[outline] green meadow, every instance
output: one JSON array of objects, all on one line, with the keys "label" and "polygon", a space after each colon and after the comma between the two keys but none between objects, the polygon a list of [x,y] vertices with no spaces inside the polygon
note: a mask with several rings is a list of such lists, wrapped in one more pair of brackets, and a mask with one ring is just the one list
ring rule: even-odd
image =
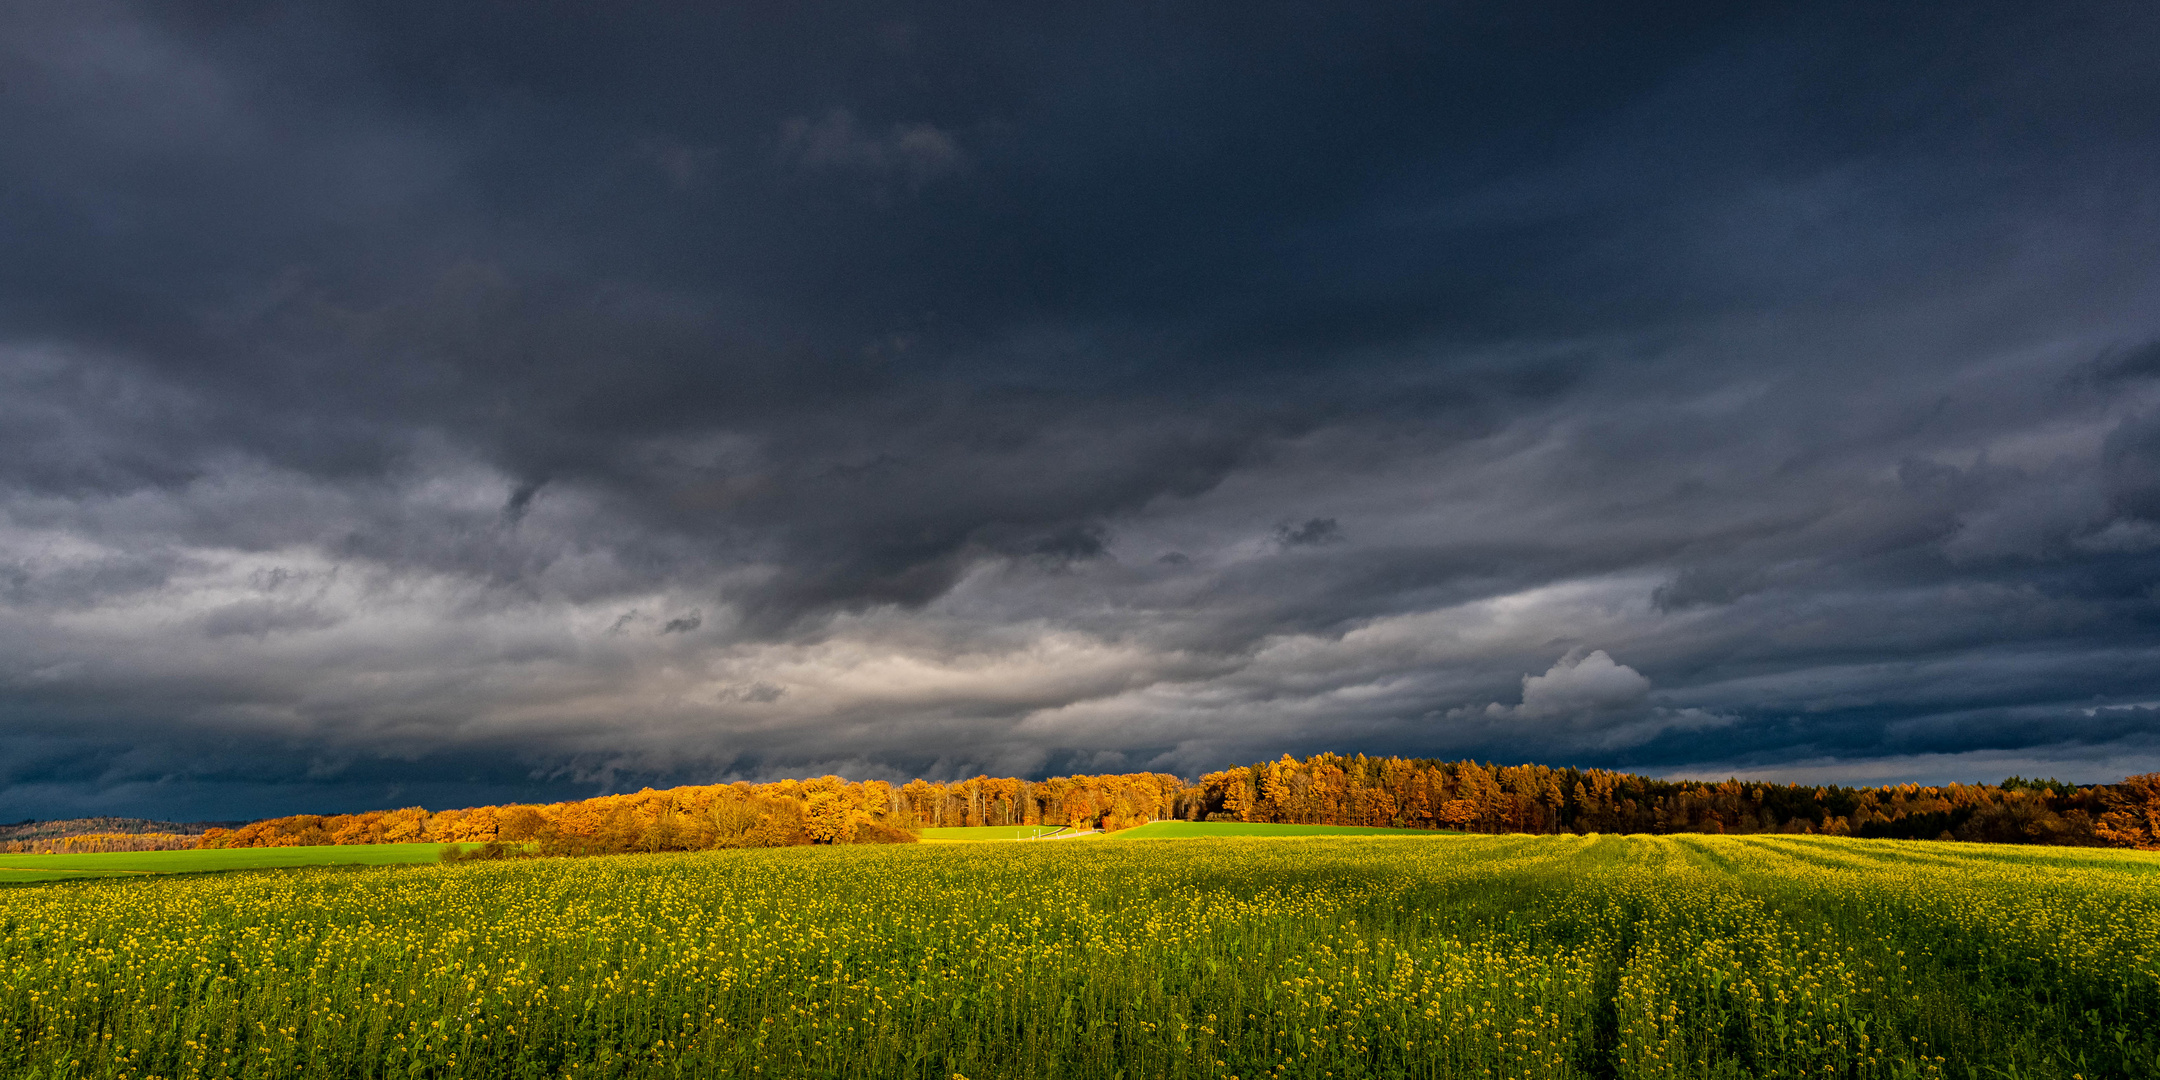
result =
[{"label": "green meadow", "polygon": [[1427,830],[1377,827],[1229,822],[1193,822],[1166,820],[1109,833],[1096,833],[1052,826],[1001,826],[922,828],[921,839],[931,842],[972,842],[1041,839],[1106,839],[1113,840],[1233,838],[1240,837],[1297,837],[1362,835],[1381,836],[1432,837],[1451,834]]},{"label": "green meadow", "polygon": [[1013,826],[941,827],[924,828],[920,830],[921,839],[930,842],[970,842],[1039,839],[1061,834],[1071,836],[1075,831],[1055,826],[1021,825]]},{"label": "green meadow", "polygon": [[1195,822],[1164,820],[1105,835],[1110,839],[1188,839],[1214,837],[1280,837],[1359,836],[1433,837],[1453,834],[1427,830],[1378,827],[1228,822]]},{"label": "green meadow", "polygon": [[446,844],[403,844],[261,848],[42,855],[0,855],[0,884],[257,869],[346,865],[371,866],[434,862]]},{"label": "green meadow", "polygon": [[815,847],[404,866],[318,867],[52,883],[0,890],[0,1077],[195,1078],[701,1077],[1406,1080],[1410,1078],[1882,1078],[2153,1078],[2160,1063],[2160,856],[2134,852],[1824,838],[1411,835]]}]

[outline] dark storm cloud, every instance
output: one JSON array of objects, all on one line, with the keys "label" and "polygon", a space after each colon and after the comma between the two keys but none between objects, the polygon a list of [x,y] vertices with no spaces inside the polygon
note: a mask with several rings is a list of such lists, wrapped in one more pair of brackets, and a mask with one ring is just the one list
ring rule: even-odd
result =
[{"label": "dark storm cloud", "polygon": [[1342,542],[1343,538],[1339,524],[1334,518],[1314,518],[1294,527],[1288,524],[1279,525],[1274,533],[1276,542],[1285,547],[1310,546]]},{"label": "dark storm cloud", "polygon": [[1655,19],[1598,5],[1288,7],[658,6],[28,4],[0,17],[0,593],[0,816],[102,810],[213,817],[833,768],[854,775],[1154,767],[1186,771],[1287,750],[1346,749],[1873,778],[2160,767],[2160,324],[2160,137],[2151,13],[2119,6],[1663,8]]}]

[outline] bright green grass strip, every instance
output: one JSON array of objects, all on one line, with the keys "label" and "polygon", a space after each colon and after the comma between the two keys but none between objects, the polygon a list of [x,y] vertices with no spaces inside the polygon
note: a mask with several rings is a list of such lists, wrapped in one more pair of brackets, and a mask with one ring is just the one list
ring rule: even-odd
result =
[{"label": "bright green grass strip", "polygon": [[443,844],[420,843],[412,844],[357,845],[40,855],[0,855],[0,883],[71,880],[89,877],[131,877],[159,874],[326,865],[383,865],[433,862],[439,860]]},{"label": "bright green grass strip", "polygon": [[1055,826],[1022,825],[1018,826],[948,827],[925,828],[921,830],[922,839],[932,841],[1007,841],[1045,837],[1064,831]]},{"label": "bright green grass strip", "polygon": [[0,885],[22,884],[91,878],[141,876],[127,873],[108,871],[34,870],[22,870],[0,867]]},{"label": "bright green grass strip", "polygon": [[1442,835],[1430,830],[1371,827],[1261,823],[1221,822],[1159,821],[1110,834],[1111,839],[1157,839],[1219,837],[1341,836],[1346,835],[1427,836]]}]

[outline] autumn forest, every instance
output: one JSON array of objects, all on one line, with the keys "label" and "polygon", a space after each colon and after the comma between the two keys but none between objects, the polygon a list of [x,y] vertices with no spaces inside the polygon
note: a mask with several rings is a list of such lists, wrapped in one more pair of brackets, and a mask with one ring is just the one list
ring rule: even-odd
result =
[{"label": "autumn forest", "polygon": [[[1194,782],[1159,773],[1059,777],[1040,781],[982,776],[951,783],[847,781],[838,777],[681,787],[545,805],[488,806],[431,811],[418,807],[344,815],[298,815],[163,840],[164,846],[218,848],[419,842],[503,844],[547,855],[804,845],[913,842],[924,827],[1040,825],[1114,831],[1161,819],[1378,826],[1485,833],[1576,834],[1811,834],[1881,838],[2144,848],[2160,847],[2160,773],[2090,786],[2012,778],[2000,784],[1904,785],[1874,788],[1664,780],[1608,771],[1323,754],[1210,772]],[[113,850],[140,849],[145,837],[69,838],[70,850],[92,850],[109,838]]]}]

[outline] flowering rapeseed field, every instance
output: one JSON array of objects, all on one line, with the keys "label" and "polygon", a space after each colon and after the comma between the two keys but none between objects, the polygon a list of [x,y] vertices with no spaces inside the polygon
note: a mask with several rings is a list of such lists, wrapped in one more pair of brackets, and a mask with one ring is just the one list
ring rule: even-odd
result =
[{"label": "flowering rapeseed field", "polygon": [[59,883],[0,890],[0,1075],[11,1077],[587,1077],[1300,1077],[2142,1077],[2160,1075],[2160,857],[2130,852],[1808,838],[1500,837],[1200,840],[787,849]]}]

